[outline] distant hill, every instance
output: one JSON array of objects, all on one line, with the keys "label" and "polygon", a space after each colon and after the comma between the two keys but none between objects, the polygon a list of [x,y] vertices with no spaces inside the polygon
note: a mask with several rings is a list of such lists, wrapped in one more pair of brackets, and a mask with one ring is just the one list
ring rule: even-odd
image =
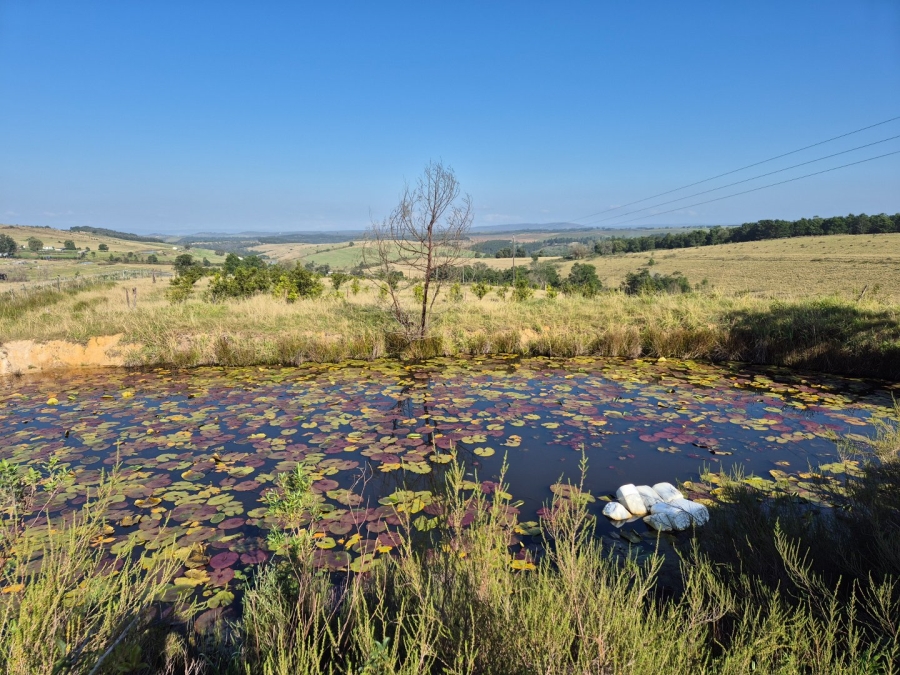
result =
[{"label": "distant hill", "polygon": [[87,233],[124,240],[131,241],[155,243],[165,243],[163,239],[117,231],[110,229],[86,226],[76,226],[69,228],[70,231]]}]

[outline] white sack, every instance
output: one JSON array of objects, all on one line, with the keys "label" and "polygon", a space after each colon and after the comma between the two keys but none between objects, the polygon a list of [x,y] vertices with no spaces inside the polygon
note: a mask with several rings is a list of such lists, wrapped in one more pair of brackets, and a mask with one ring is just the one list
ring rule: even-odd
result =
[{"label": "white sack", "polygon": [[616,492],[616,498],[630,513],[636,516],[642,516],[647,514],[647,509],[641,496],[636,487],[632,484],[627,484],[620,487]]},{"label": "white sack", "polygon": [[653,488],[659,495],[664,502],[671,502],[677,499],[684,499],[684,495],[671,484],[666,482],[662,482],[654,485]]},{"label": "white sack", "polygon": [[692,520],[691,515],[683,509],[671,505],[663,502],[651,506],[651,514],[659,517],[656,521],[661,523],[667,521],[671,529],[679,531],[684,530],[690,527]]},{"label": "white sack", "polygon": [[645,485],[641,485],[636,488],[641,497],[645,507],[648,511],[655,504],[664,501],[658,493],[652,487]]},{"label": "white sack", "polygon": [[705,505],[685,499],[681,499],[671,502],[671,506],[681,509],[689,514],[695,525],[700,526],[709,521],[709,512]]},{"label": "white sack", "polygon": [[672,527],[668,517],[664,514],[653,514],[644,518],[643,521],[650,527],[655,530],[662,532],[666,532],[671,531]]},{"label": "white sack", "polygon": [[632,517],[632,515],[623,505],[618,502],[608,502],[604,508],[602,514],[613,520],[626,520]]}]

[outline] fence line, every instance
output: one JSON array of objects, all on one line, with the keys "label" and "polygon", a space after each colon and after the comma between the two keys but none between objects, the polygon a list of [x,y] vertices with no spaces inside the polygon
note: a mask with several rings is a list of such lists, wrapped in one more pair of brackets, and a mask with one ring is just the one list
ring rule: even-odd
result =
[{"label": "fence line", "polygon": [[166,271],[124,269],[116,272],[87,275],[81,275],[64,279],[60,277],[50,280],[26,282],[7,282],[11,287],[4,289],[0,284],[0,294],[15,296],[19,294],[25,295],[48,288],[54,288],[58,291],[81,288],[90,284],[102,281],[115,281],[141,278],[162,277],[171,277],[173,273]]}]

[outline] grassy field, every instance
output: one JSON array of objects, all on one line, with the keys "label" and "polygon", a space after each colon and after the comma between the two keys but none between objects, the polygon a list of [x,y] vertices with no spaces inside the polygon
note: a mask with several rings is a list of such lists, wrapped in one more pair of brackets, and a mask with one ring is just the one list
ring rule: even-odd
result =
[{"label": "grassy field", "polygon": [[[400,355],[408,357],[496,352],[561,356],[593,354],[606,356],[738,360],[900,380],[900,306],[875,300],[807,299],[785,301],[707,293],[645,297],[608,293],[589,299],[578,296],[549,299],[541,291],[525,302],[502,301],[494,292],[479,301],[466,286],[461,302],[450,302],[445,295],[437,303],[426,343],[409,345],[402,340],[372,282],[365,282],[356,297],[345,287],[339,295],[330,290],[326,297],[289,304],[268,294],[214,304],[202,300],[202,282],[195,298],[174,306],[165,299],[166,282],[140,278],[126,283],[138,289],[138,307],[127,307],[120,282],[75,294],[53,294],[38,304],[0,310],[0,344],[15,340],[62,340],[83,344],[92,337],[120,334],[136,347],[127,359],[132,364],[223,365],[280,364]],[[411,293],[405,300],[412,307]]]},{"label": "grassy field", "polygon": [[[328,264],[334,269],[347,271],[363,263],[363,254],[364,242],[344,242],[335,244],[263,244],[251,248],[275,262],[289,263],[296,262],[303,264],[311,262],[317,265]],[[465,257],[475,256],[473,252],[465,250],[461,253]]]},{"label": "grassy field", "polygon": [[362,246],[355,242],[352,247],[349,241],[335,244],[304,244],[300,243],[284,244],[262,244],[251,249],[260,253],[275,262],[299,262],[303,264],[311,262],[317,265],[327,264],[336,269],[350,269],[360,264],[361,258]]},{"label": "grassy field", "polygon": [[[6,273],[11,280],[18,282],[35,282],[51,280],[58,276],[65,279],[80,275],[106,274],[123,269],[160,269],[161,264],[167,272],[177,255],[187,252],[201,260],[205,257],[213,264],[224,263],[224,256],[218,256],[210,249],[192,249],[186,252],[184,247],[164,243],[138,242],[87,233],[36,227],[0,225],[0,234],[6,234],[23,246],[31,236],[40,239],[44,245],[62,249],[65,240],[72,240],[78,249],[91,248],[85,259],[79,259],[79,252],[56,251],[33,253],[27,250],[20,251],[15,259],[0,259],[0,273]],[[151,265],[134,262],[108,263],[108,255],[124,256],[130,252],[144,258],[155,253],[160,263]],[[98,251],[100,243],[109,246],[109,251]],[[41,259],[50,255],[50,260]],[[0,292],[4,288],[0,282]]]},{"label": "grassy field", "polygon": [[[653,273],[670,274],[679,270],[693,285],[707,279],[711,288],[728,295],[743,294],[780,298],[834,295],[854,299],[868,286],[867,296],[873,295],[894,303],[900,302],[900,233],[870,235],[842,235],[783,239],[674,250],[596,257],[587,261],[594,265],[605,286],[618,287],[627,273],[638,271],[653,257],[655,264],[650,268]],[[561,264],[561,273],[567,274],[574,261]]]}]

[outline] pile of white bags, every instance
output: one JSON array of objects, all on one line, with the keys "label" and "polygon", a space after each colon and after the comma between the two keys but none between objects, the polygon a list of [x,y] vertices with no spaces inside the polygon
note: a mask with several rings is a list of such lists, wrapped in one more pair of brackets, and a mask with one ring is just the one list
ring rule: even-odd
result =
[{"label": "pile of white bags", "polygon": [[709,520],[708,509],[702,504],[686,499],[682,493],[669,483],[662,482],[651,486],[636,486],[632,484],[623,485],[616,492],[617,501],[608,502],[602,513],[613,520],[619,521],[644,516],[643,521],[657,531],[685,530],[692,525],[701,526]]}]

